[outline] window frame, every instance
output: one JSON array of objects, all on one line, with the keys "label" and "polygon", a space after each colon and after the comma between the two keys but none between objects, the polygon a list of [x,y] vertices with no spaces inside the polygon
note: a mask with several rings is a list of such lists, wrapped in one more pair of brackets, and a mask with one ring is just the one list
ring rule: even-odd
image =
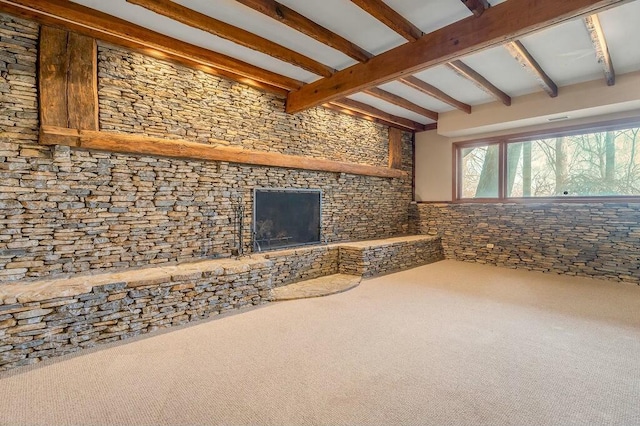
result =
[{"label": "window frame", "polygon": [[[585,134],[640,127],[640,117],[635,117],[615,120],[594,124],[577,125],[537,131],[512,134],[452,143],[452,202],[457,203],[571,203],[640,202],[640,195],[634,196],[563,196],[541,197],[506,197],[507,148],[509,144],[552,138]],[[498,198],[461,198],[462,188],[462,150],[466,148],[492,145],[497,143],[499,147],[498,158]]]}]

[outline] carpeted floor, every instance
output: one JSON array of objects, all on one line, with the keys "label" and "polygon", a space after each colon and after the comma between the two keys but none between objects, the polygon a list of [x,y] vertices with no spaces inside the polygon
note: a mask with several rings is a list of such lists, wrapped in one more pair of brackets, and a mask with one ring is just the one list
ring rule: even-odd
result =
[{"label": "carpeted floor", "polygon": [[354,290],[326,297],[282,302],[100,349],[0,375],[0,424],[81,425],[184,425],[203,424],[316,425],[404,424],[464,425],[495,424],[499,425],[640,424],[640,286],[511,270],[482,265],[444,261],[407,271],[364,281]]}]

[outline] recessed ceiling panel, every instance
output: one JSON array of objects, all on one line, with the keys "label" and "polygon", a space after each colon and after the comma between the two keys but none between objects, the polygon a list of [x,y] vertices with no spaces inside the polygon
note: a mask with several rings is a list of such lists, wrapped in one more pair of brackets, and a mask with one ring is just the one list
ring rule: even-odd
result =
[{"label": "recessed ceiling panel", "polygon": [[608,10],[599,14],[600,20],[610,53],[614,68],[617,74],[622,74],[638,70],[640,70],[640,1],[635,1],[619,7]]},{"label": "recessed ceiling panel", "polygon": [[319,76],[287,63],[212,35],[208,33],[182,24],[170,19],[129,3],[124,0],[112,0],[108,1],[94,0],[75,0],[75,2],[125,20],[176,39],[183,41],[217,52],[221,53],[246,62],[267,70],[306,82],[311,82],[317,80]]},{"label": "recessed ceiling panel", "polygon": [[436,87],[455,99],[470,105],[477,105],[494,101],[493,97],[489,95],[467,79],[458,75],[455,71],[451,70],[445,66],[441,65],[415,74],[416,77]]},{"label": "recessed ceiling panel", "polygon": [[512,97],[518,96],[542,90],[535,80],[534,76],[520,65],[508,52],[504,47],[500,46],[482,51],[463,58],[461,60],[505,93]]},{"label": "recessed ceiling panel", "polygon": [[583,20],[577,19],[550,28],[526,37],[521,40],[523,44],[554,82],[559,86],[564,86],[592,80],[603,76],[602,69],[596,60],[595,51]]},{"label": "recessed ceiling panel", "polygon": [[452,23],[472,15],[471,11],[460,1],[424,0],[385,0],[385,3],[425,33],[429,33],[441,28]]},{"label": "recessed ceiling panel", "polygon": [[356,93],[348,96],[348,98],[361,102],[396,116],[405,118],[424,124],[434,123],[434,121],[428,118],[413,112],[397,106],[385,101],[363,93]]},{"label": "recessed ceiling panel", "polygon": [[378,86],[382,89],[399,96],[415,104],[433,111],[441,113],[453,110],[454,108],[445,103],[424,94],[400,82],[394,81]]},{"label": "recessed ceiling panel", "polygon": [[234,0],[217,0],[213,2],[209,0],[173,0],[177,3],[201,13],[235,26],[246,30],[313,59],[324,64],[340,70],[357,62],[348,56],[321,43],[285,25]]},{"label": "recessed ceiling panel", "polygon": [[369,52],[375,55],[405,43],[405,39],[361,9],[350,1],[340,0],[279,0],[279,3],[283,4],[328,29],[338,34]]}]

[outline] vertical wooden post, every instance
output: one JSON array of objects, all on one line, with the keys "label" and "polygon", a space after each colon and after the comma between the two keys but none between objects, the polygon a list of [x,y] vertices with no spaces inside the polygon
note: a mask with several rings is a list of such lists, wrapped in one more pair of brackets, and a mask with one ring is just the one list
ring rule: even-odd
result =
[{"label": "vertical wooden post", "polygon": [[398,169],[402,168],[402,130],[395,128],[389,128],[389,168]]},{"label": "vertical wooden post", "polygon": [[40,118],[42,126],[50,126],[86,130],[98,130],[97,63],[97,49],[95,39],[52,27],[42,26],[40,38],[39,61]]}]

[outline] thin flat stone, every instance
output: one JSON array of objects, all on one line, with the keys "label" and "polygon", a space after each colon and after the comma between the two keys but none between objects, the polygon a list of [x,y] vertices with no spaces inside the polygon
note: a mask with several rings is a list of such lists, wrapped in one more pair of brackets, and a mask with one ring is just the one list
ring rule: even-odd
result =
[{"label": "thin flat stone", "polygon": [[358,286],[361,281],[361,277],[352,275],[340,274],[334,274],[328,276],[302,281],[283,286],[278,287],[271,290],[271,299],[274,301],[282,301],[325,296],[346,291]]}]

